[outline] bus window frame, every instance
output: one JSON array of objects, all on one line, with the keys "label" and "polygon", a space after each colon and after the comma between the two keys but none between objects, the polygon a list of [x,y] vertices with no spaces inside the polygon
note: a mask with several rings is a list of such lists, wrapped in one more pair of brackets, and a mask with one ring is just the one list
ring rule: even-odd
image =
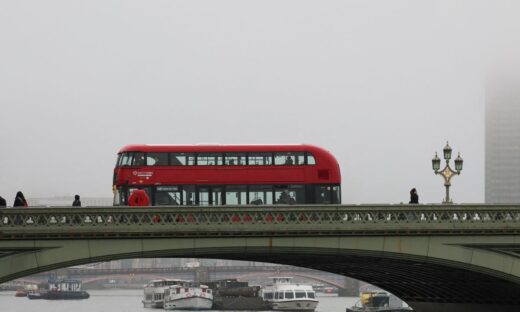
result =
[{"label": "bus window frame", "polygon": [[[259,167],[266,166],[273,166],[274,164],[274,156],[273,158],[274,152],[247,152],[246,155],[246,164],[249,166]],[[265,162],[262,164],[251,164],[250,161],[250,157],[264,157],[263,162],[268,157],[266,156],[260,156],[263,154],[268,155],[269,161],[270,159],[270,164],[265,164]]]},{"label": "bus window frame", "polygon": [[[317,165],[316,157],[311,153],[309,152],[305,152],[305,165],[309,166],[313,166]],[[309,159],[309,155],[314,161],[314,163],[312,164],[310,164]]]},{"label": "bus window frame", "polygon": [[[220,166],[224,165],[224,161],[225,157],[224,158],[224,153],[212,152],[202,152],[198,153],[195,153],[196,165],[205,167],[210,166]],[[209,164],[209,160],[206,160],[207,164],[199,164],[199,158],[204,158],[204,157],[208,159],[213,158],[213,164]]]},{"label": "bus window frame", "polygon": [[[247,156],[248,152],[226,152],[228,153],[223,153],[223,164],[226,166],[247,166],[247,162],[248,158]],[[241,162],[230,164],[229,162],[235,160],[231,157],[236,157],[238,160],[243,159],[243,163]],[[230,160],[227,160],[229,156]]]},{"label": "bus window frame", "polygon": [[131,167],[131,165],[133,161],[133,156],[134,152],[125,152],[127,153],[123,153],[123,156],[121,162],[121,167]]},{"label": "bus window frame", "polygon": [[[197,157],[196,153],[190,152],[168,152],[168,157],[169,159],[168,166],[173,167],[178,167],[195,166]],[[183,165],[182,163],[177,157],[177,156],[181,156],[185,157],[185,162]],[[172,164],[174,158],[182,164]],[[194,162],[192,165],[190,162],[190,157],[194,157]]]},{"label": "bus window frame", "polygon": [[[144,166],[153,167],[165,166],[170,167],[195,166],[251,166],[255,167],[270,166],[314,166],[318,164],[316,159],[312,153],[308,152],[230,152],[226,153],[214,152],[165,152],[167,160],[167,164],[159,165],[152,165],[148,163],[149,154],[161,154],[164,152],[147,152],[133,151],[118,153],[116,161],[116,168],[123,167],[140,167]],[[260,156],[261,154],[268,155],[271,164],[254,164],[250,163],[250,157]],[[203,154],[215,155],[216,163],[211,165],[207,164],[199,165],[199,157],[204,157]],[[280,163],[276,163],[277,157],[290,157],[294,158],[292,164]],[[238,157],[244,160],[239,164],[230,164],[226,162],[229,157]],[[173,159],[179,156],[184,157],[185,164],[179,161],[180,164],[172,164]],[[139,164],[135,162],[139,155],[143,155],[144,161]],[[297,157],[303,157],[303,163],[296,163]],[[313,163],[309,160],[312,159]]]},{"label": "bus window frame", "polygon": [[[170,166],[170,153],[162,152],[146,152],[144,158],[145,156],[145,162],[144,166],[151,167]],[[149,164],[148,161],[149,158],[153,158],[150,156],[149,155],[151,154],[165,154],[166,156],[166,164],[157,165],[155,164]]]},{"label": "bus window frame", "polygon": [[122,158],[122,154],[124,153],[118,153],[118,155],[116,161],[116,166],[115,166],[116,168],[120,167],[120,163]]},{"label": "bus window frame", "polygon": [[[134,154],[131,167],[141,167],[146,166],[146,153],[144,152],[134,152]],[[140,163],[136,163],[139,159]]]}]

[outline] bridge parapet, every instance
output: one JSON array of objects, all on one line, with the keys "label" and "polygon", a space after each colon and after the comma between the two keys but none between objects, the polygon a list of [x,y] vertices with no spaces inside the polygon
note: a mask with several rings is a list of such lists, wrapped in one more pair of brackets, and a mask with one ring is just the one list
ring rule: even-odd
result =
[{"label": "bridge parapet", "polygon": [[256,206],[196,207],[175,206],[138,208],[123,207],[37,208],[0,209],[0,240],[27,239],[92,238],[135,237],[175,237],[276,236],[347,235],[413,235],[436,234],[518,234],[520,230],[520,206],[516,205],[360,205]]}]

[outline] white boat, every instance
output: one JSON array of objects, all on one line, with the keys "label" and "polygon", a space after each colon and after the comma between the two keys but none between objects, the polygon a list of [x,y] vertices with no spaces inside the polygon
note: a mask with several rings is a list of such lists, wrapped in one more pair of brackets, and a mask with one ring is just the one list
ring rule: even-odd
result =
[{"label": "white boat", "polygon": [[311,285],[299,284],[291,282],[292,277],[271,277],[273,284],[264,287],[261,292],[263,299],[269,302],[272,306],[272,310],[281,311],[314,311],[318,304],[315,293]]},{"label": "white boat", "polygon": [[151,280],[144,288],[144,298],[142,302],[145,308],[157,308],[162,309],[164,304],[164,296],[165,290],[167,290],[170,286],[178,284],[184,282],[184,281],[169,279],[160,279],[156,280]]},{"label": "white boat", "polygon": [[165,291],[164,302],[164,310],[208,310],[212,308],[213,302],[213,295],[212,290],[205,285],[194,286],[187,282],[184,282],[171,286]]}]

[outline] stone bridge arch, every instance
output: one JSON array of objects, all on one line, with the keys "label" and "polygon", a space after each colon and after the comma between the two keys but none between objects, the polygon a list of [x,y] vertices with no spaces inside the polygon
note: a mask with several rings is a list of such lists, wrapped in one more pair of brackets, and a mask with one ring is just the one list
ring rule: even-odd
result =
[{"label": "stone bridge arch", "polygon": [[[441,307],[445,310],[462,311],[468,307],[475,311],[486,311],[500,305],[501,310],[519,306],[520,298],[520,282],[517,274],[520,267],[517,257],[508,252],[504,242],[518,240],[520,237],[427,237],[294,237],[272,238],[204,238],[136,239],[30,241],[17,242],[17,253],[1,258],[2,282],[40,272],[81,264],[131,258],[164,257],[211,258],[266,262],[304,267],[338,274],[364,281],[390,291],[404,300],[419,311],[430,311],[428,307]],[[489,261],[490,256],[495,261]]]}]

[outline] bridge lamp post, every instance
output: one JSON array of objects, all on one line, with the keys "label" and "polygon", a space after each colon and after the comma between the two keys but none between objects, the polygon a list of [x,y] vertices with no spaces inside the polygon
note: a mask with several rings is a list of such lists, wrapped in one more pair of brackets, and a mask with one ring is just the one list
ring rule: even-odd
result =
[{"label": "bridge lamp post", "polygon": [[444,179],[445,182],[444,185],[446,189],[446,196],[442,204],[451,204],[452,202],[449,195],[449,188],[451,185],[451,178],[455,175],[459,175],[462,170],[463,166],[463,159],[461,158],[459,153],[457,158],[454,160],[455,166],[455,170],[451,169],[449,162],[451,158],[452,150],[448,143],[447,143],[443,150],[444,158],[446,161],[446,165],[444,169],[440,170],[440,165],[441,161],[436,152],[432,162],[432,166],[435,173],[441,175]]}]

